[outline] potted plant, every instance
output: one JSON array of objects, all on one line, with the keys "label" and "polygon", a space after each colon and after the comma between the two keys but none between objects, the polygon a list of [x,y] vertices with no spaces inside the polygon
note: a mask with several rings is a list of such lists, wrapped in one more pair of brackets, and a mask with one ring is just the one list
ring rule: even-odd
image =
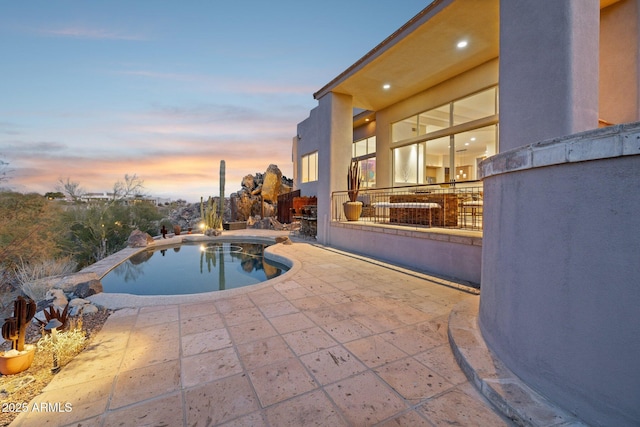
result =
[{"label": "potted plant", "polygon": [[356,221],[359,219],[362,212],[362,202],[357,201],[361,180],[358,162],[356,161],[352,161],[349,167],[347,179],[348,179],[348,191],[349,201],[344,203],[343,207],[346,218],[350,221]]},{"label": "potted plant", "polygon": [[18,296],[14,303],[14,316],[6,319],[2,327],[2,336],[7,340],[12,342],[12,349],[5,352],[0,356],[0,372],[4,375],[10,375],[19,373],[29,368],[33,360],[35,352],[35,347],[31,345],[25,345],[26,329],[36,312],[36,304],[31,298]]}]

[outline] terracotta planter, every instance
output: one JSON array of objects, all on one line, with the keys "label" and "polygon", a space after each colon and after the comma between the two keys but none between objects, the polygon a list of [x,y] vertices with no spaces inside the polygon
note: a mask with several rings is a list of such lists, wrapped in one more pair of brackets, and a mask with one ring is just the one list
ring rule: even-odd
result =
[{"label": "terracotta planter", "polygon": [[4,375],[13,375],[27,370],[32,364],[35,354],[35,346],[25,346],[25,351],[15,356],[8,356],[0,355],[0,372]]},{"label": "terracotta planter", "polygon": [[354,202],[345,202],[343,205],[344,212],[346,217],[348,221],[357,221],[360,217],[362,212],[362,208],[363,204],[359,200]]}]

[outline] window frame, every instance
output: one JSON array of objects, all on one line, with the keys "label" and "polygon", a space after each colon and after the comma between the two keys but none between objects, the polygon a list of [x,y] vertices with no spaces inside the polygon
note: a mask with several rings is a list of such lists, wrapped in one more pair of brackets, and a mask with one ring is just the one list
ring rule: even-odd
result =
[{"label": "window frame", "polygon": [[[301,156],[301,183],[305,184],[306,183],[314,182],[318,181],[318,150],[314,151]],[[313,160],[315,176],[311,174],[312,170],[310,166]],[[306,166],[306,172],[305,169],[305,164]]]},{"label": "window frame", "polygon": [[[364,188],[375,188],[375,184],[376,180],[370,181],[364,175],[365,171],[362,166],[362,162],[367,162],[374,159],[374,177],[377,173],[377,161],[375,163],[377,151],[377,143],[376,136],[373,135],[368,137],[359,139],[352,142],[352,162],[357,161],[360,166],[360,172],[362,180],[361,186]],[[356,157],[356,144],[360,143],[365,140],[365,154]],[[371,144],[375,150],[370,151]]]},{"label": "window frame", "polygon": [[[457,158],[455,143],[456,135],[495,125],[495,153],[499,152],[499,120],[498,107],[499,85],[493,85],[474,92],[427,110],[418,113],[401,120],[391,123],[390,130],[391,145],[390,143],[392,170],[392,186],[411,184],[397,181],[396,160],[396,150],[415,145],[418,152],[422,146],[422,155],[425,156],[429,154],[427,150],[428,142],[448,136],[451,141],[450,145],[449,164],[441,166],[449,170],[449,181],[456,175],[450,172],[455,171]],[[492,90],[494,91],[494,114],[454,125],[454,109],[455,103]],[[449,127],[420,135],[420,116],[435,110],[440,110],[449,105]],[[416,118],[416,136],[397,141],[393,141],[393,126],[397,123],[405,122],[414,117]],[[421,184],[421,175],[424,179],[424,172],[420,167],[420,160],[418,157],[416,165],[416,184]],[[423,158],[422,164],[423,168],[425,161]]]}]

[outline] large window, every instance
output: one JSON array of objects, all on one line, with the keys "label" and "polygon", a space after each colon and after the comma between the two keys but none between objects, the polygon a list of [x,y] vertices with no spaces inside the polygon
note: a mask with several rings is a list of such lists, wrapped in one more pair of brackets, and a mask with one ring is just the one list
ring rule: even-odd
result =
[{"label": "large window", "polygon": [[375,187],[376,177],[376,136],[371,137],[356,141],[352,145],[352,160],[358,161],[361,175],[361,186],[366,188],[369,187]]},{"label": "large window", "polygon": [[479,161],[497,152],[497,86],[415,115],[391,125],[391,134],[393,147],[393,177],[394,185],[424,184],[476,180]]},{"label": "large window", "polygon": [[315,152],[302,156],[301,160],[302,174],[302,183],[312,182],[318,180],[318,153],[316,150]]}]

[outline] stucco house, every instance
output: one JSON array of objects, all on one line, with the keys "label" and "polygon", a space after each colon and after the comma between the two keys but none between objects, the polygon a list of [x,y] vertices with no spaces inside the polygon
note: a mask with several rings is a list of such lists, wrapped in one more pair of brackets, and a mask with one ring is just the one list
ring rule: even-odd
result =
[{"label": "stucco house", "polygon": [[[487,344],[524,382],[592,425],[638,425],[640,421],[640,236],[640,183],[639,0],[435,0],[407,23],[315,93],[318,104],[298,127],[293,141],[294,181],[304,196],[317,196],[317,240],[321,243],[465,281],[481,288],[478,323]],[[359,197],[366,209],[358,220],[348,222],[341,211],[347,188],[347,171],[352,161],[359,162],[362,181]]]}]

